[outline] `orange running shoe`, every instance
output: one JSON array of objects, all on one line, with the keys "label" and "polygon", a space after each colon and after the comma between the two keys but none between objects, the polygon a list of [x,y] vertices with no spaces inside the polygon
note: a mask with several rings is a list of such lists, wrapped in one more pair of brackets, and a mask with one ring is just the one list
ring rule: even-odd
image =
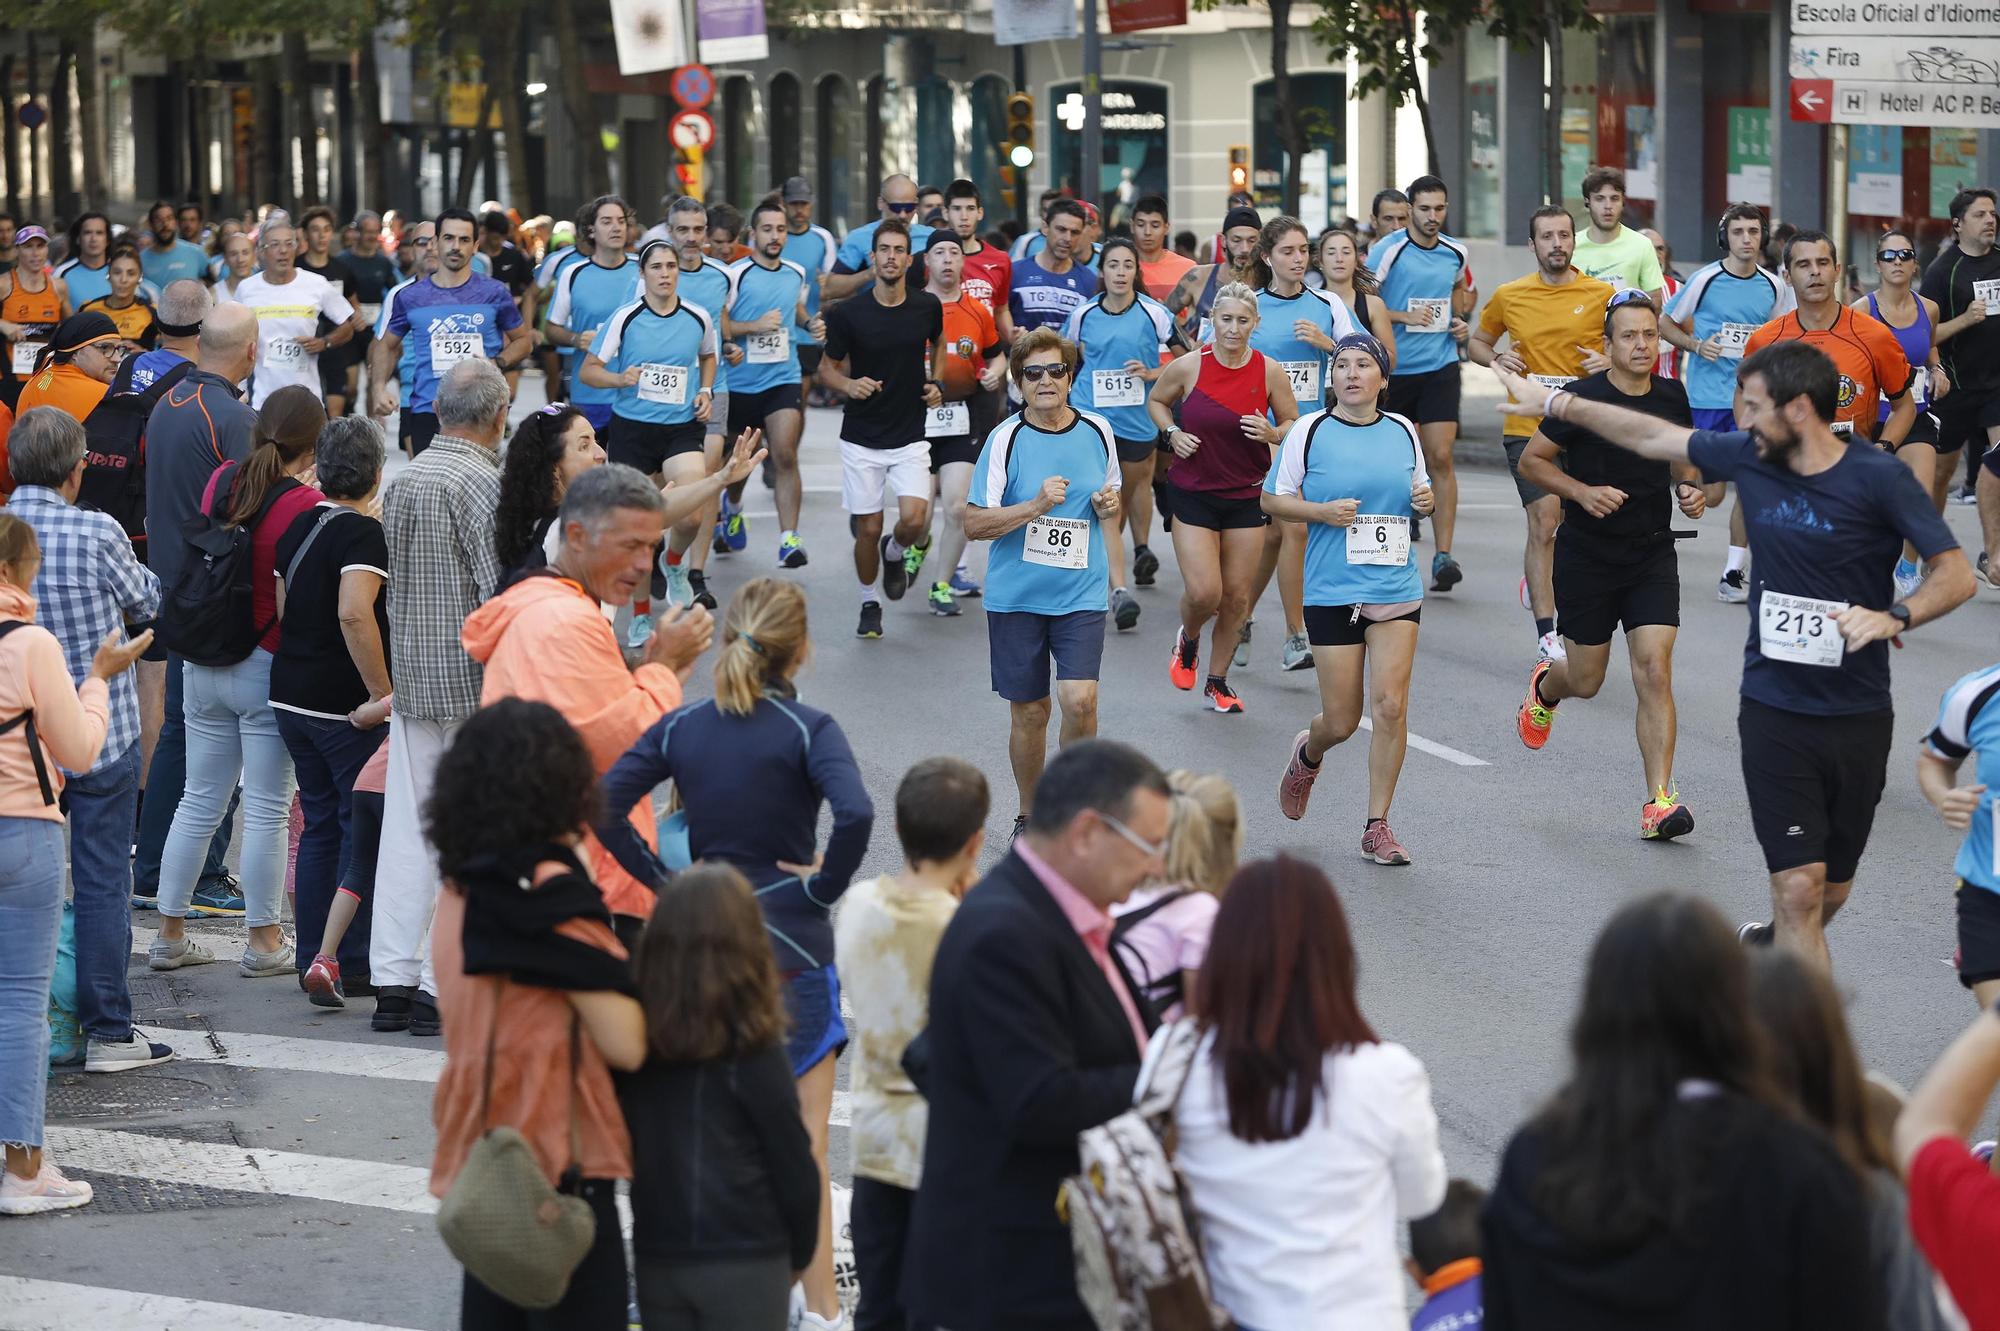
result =
[{"label": "orange running shoe", "polygon": [[1695,824],[1692,812],[1680,803],[1677,790],[1670,793],[1664,789],[1656,791],[1655,798],[1643,807],[1641,817],[1641,838],[1668,841],[1692,832]]},{"label": "orange running shoe", "polygon": [[1170,679],[1175,687],[1185,691],[1193,689],[1197,681],[1197,665],[1198,643],[1189,641],[1183,628],[1177,630],[1175,643],[1170,661]]},{"label": "orange running shoe", "polygon": [[1244,710],[1242,702],[1225,679],[1210,679],[1204,687],[1203,696],[1216,712],[1227,714],[1240,714]]},{"label": "orange running shoe", "polygon": [[1554,664],[1550,659],[1545,658],[1538,661],[1531,672],[1529,688],[1517,713],[1517,732],[1524,745],[1532,750],[1539,750],[1545,745],[1552,727],[1555,709],[1541,701],[1536,687]]}]

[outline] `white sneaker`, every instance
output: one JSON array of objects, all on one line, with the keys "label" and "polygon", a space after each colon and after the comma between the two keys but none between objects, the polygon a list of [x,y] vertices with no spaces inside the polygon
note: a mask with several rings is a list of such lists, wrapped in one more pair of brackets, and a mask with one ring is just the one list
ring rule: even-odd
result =
[{"label": "white sneaker", "polygon": [[213,953],[190,937],[170,941],[156,937],[148,945],[148,964],[152,970],[172,970],[185,966],[207,964],[216,961]]},{"label": "white sneaker", "polygon": [[1541,636],[1538,641],[1538,650],[1542,658],[1554,661],[1566,660],[1566,651],[1558,633],[1552,631]]},{"label": "white sneaker", "polygon": [[34,1180],[22,1180],[10,1172],[0,1172],[0,1215],[29,1215],[84,1206],[92,1200],[93,1190],[88,1182],[68,1180],[44,1157],[40,1172]]},{"label": "white sneaker", "polygon": [[259,951],[246,941],[239,963],[239,972],[247,978],[261,978],[293,974],[296,970],[296,953],[294,943],[282,941],[280,947],[269,952]]},{"label": "white sneaker", "polygon": [[852,1324],[844,1311],[833,1320],[828,1320],[809,1310],[801,1310],[796,1325],[799,1331],[851,1331]]},{"label": "white sneaker", "polygon": [[135,1025],[127,1041],[111,1042],[93,1039],[88,1041],[84,1070],[88,1073],[115,1073],[159,1064],[172,1060],[176,1054],[171,1047],[151,1040]]},{"label": "white sneaker", "polygon": [[1718,600],[1724,603],[1739,604],[1747,602],[1748,598],[1747,583],[1743,571],[1739,569],[1726,572],[1718,582],[1717,593]]}]

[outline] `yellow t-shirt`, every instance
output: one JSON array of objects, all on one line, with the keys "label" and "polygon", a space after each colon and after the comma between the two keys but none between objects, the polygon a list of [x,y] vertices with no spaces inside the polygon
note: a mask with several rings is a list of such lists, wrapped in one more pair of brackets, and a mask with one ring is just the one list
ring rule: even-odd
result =
[{"label": "yellow t-shirt", "polygon": [[[1504,331],[1531,374],[1544,382],[1572,379],[1582,374],[1582,356],[1578,346],[1601,350],[1605,308],[1614,291],[1610,285],[1572,268],[1573,280],[1559,285],[1548,284],[1538,271],[1499,286],[1489,298],[1480,316],[1480,328],[1495,339]],[[1527,437],[1535,431],[1534,419],[1507,416],[1502,429],[1506,436]]]}]

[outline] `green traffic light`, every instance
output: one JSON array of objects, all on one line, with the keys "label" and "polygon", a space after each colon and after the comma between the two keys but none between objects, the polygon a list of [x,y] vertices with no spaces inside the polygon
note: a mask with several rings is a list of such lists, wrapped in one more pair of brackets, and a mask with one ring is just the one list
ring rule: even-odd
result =
[{"label": "green traffic light", "polygon": [[1010,149],[1009,160],[1015,168],[1025,169],[1031,166],[1035,156],[1033,148],[1026,144],[1016,144]]}]

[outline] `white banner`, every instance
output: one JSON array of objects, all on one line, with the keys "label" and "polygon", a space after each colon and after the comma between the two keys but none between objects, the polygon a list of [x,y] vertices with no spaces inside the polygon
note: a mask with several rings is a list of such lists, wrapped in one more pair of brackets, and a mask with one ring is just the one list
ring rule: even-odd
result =
[{"label": "white banner", "polygon": [[680,0],[611,0],[611,12],[620,73],[627,76],[676,68],[691,61]]},{"label": "white banner", "polygon": [[1010,46],[1040,41],[1074,39],[1080,34],[1075,0],[993,0],[993,39],[997,45]]}]

